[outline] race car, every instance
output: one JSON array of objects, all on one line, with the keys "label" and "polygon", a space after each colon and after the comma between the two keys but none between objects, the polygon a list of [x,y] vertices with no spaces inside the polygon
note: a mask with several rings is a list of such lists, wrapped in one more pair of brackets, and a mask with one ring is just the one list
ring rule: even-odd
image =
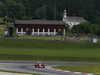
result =
[{"label": "race car", "polygon": [[45,65],[41,64],[41,62],[37,62],[37,64],[35,64],[35,68],[45,68]]}]

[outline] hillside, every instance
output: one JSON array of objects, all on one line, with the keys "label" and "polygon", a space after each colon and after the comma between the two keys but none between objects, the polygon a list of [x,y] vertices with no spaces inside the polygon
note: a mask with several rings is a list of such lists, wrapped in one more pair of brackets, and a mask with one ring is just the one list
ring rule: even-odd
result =
[{"label": "hillside", "polygon": [[79,16],[83,17],[87,20],[92,22],[93,23],[100,24],[100,7],[99,9],[100,5],[100,0],[0,0],[0,11],[3,11],[1,12],[0,13],[1,15],[0,16],[2,17],[6,15],[11,18],[16,18],[20,19],[23,17],[21,16],[26,16],[32,18],[37,17],[41,19],[56,20],[62,20],[63,12],[64,9],[66,9],[68,13],[68,16]]}]

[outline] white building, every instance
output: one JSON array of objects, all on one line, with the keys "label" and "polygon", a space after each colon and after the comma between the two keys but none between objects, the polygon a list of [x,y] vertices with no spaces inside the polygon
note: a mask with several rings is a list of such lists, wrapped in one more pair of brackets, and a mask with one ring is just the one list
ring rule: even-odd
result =
[{"label": "white building", "polygon": [[64,20],[68,26],[69,24],[70,29],[75,25],[77,25],[81,23],[81,22],[85,22],[86,20],[82,17],[73,17],[67,16],[67,12],[68,11],[64,10],[63,18],[63,22]]}]

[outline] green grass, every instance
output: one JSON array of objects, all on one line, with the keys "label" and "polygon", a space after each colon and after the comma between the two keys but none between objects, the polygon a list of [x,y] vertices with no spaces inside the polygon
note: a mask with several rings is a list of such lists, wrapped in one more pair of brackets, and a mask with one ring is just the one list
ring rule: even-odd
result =
[{"label": "green grass", "polygon": [[85,61],[90,62],[100,62],[100,43],[92,44],[94,43],[71,43],[65,42],[49,41],[44,41],[28,40],[12,40],[4,39],[0,39],[0,59],[3,60],[40,60],[55,61],[83,61],[87,62]]},{"label": "green grass", "polygon": [[38,39],[42,39],[55,40],[61,40],[61,37],[63,36],[20,36],[23,38],[27,38]]},{"label": "green grass", "polygon": [[4,34],[4,32],[5,26],[0,26],[0,34]]},{"label": "green grass", "polygon": [[4,17],[0,17],[0,23],[4,23],[3,18]]},{"label": "green grass", "polygon": [[12,71],[4,70],[0,70],[0,72],[4,72],[13,73],[25,74],[37,75],[43,75],[41,74],[36,74],[23,72]]},{"label": "green grass", "polygon": [[81,41],[92,41],[92,39],[89,39],[85,37],[83,38],[76,37],[74,36],[75,37],[63,36],[20,36],[21,38],[25,38],[38,39],[42,39],[55,40],[66,40],[70,39],[68,40],[78,41],[79,38],[80,40]]},{"label": "green grass", "polygon": [[77,72],[90,73],[96,74],[100,74],[100,65],[77,65],[73,66],[59,66],[53,67],[59,69],[72,71]]}]

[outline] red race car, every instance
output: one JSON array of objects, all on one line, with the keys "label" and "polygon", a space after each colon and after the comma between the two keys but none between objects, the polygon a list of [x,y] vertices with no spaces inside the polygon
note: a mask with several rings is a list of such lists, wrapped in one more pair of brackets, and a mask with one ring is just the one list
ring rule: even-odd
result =
[{"label": "red race car", "polygon": [[37,64],[35,64],[35,68],[45,68],[45,65],[41,64],[41,62],[37,62]]}]

